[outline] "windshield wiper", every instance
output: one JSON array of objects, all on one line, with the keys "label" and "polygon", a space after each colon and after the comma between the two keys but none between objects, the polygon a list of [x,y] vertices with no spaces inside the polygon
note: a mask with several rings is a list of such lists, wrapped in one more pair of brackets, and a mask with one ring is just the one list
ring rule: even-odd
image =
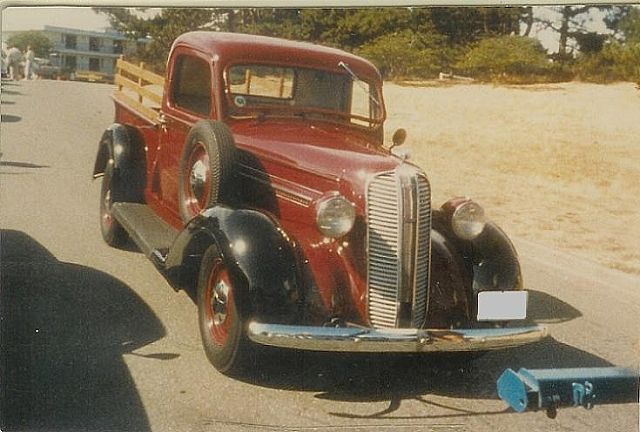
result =
[{"label": "windshield wiper", "polygon": [[346,70],[352,78],[354,82],[356,82],[360,88],[368,94],[370,100],[375,103],[375,104],[380,109],[380,103],[372,94],[370,88],[366,88],[366,87],[362,80],[351,70],[347,64],[342,61],[338,62],[338,66]]}]

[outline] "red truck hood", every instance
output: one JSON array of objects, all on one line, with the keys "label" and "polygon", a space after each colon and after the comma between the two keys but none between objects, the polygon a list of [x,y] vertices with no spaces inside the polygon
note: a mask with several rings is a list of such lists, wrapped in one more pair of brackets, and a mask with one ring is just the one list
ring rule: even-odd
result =
[{"label": "red truck hood", "polygon": [[[353,193],[362,195],[368,176],[373,173],[393,170],[401,161],[386,150],[376,145],[364,136],[346,128],[328,123],[291,120],[284,121],[280,120],[267,119],[262,121],[252,120],[233,122],[231,126],[238,148],[249,152],[259,159],[263,167],[278,166],[292,168],[299,172],[335,182],[349,182]],[[319,185],[305,184],[304,186],[315,188]],[[278,173],[268,172],[273,175]]]}]

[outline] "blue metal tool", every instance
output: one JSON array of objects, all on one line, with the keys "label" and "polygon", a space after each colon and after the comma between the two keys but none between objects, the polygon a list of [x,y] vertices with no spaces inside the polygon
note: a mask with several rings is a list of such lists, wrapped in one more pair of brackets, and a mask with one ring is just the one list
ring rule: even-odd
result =
[{"label": "blue metal tool", "polygon": [[555,418],[559,407],[581,406],[590,409],[596,404],[613,404],[638,402],[640,377],[637,371],[626,368],[607,367],[603,368],[538,369],[527,369],[521,368],[517,373],[511,369],[506,369],[497,381],[498,396],[517,412],[545,410],[550,418]]}]

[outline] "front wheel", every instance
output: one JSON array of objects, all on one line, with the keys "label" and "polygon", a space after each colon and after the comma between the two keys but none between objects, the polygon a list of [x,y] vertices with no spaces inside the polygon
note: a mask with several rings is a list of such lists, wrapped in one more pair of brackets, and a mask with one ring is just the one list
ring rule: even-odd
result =
[{"label": "front wheel", "polygon": [[203,346],[208,359],[220,372],[230,375],[238,373],[242,368],[249,351],[249,342],[244,334],[242,318],[238,311],[236,297],[237,291],[228,269],[215,246],[211,246],[204,255],[199,275],[197,289],[198,319]]}]

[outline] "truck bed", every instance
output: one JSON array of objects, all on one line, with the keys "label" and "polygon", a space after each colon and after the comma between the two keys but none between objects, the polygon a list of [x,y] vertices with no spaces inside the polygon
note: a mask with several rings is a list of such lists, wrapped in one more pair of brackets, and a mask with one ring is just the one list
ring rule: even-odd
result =
[{"label": "truck bed", "polygon": [[154,123],[158,122],[158,116],[162,100],[165,80],[162,76],[154,73],[144,68],[144,62],[137,65],[126,61],[122,58],[118,58],[116,65],[117,72],[114,78],[114,82],[118,87],[114,93],[113,98],[116,102],[126,106]]}]

